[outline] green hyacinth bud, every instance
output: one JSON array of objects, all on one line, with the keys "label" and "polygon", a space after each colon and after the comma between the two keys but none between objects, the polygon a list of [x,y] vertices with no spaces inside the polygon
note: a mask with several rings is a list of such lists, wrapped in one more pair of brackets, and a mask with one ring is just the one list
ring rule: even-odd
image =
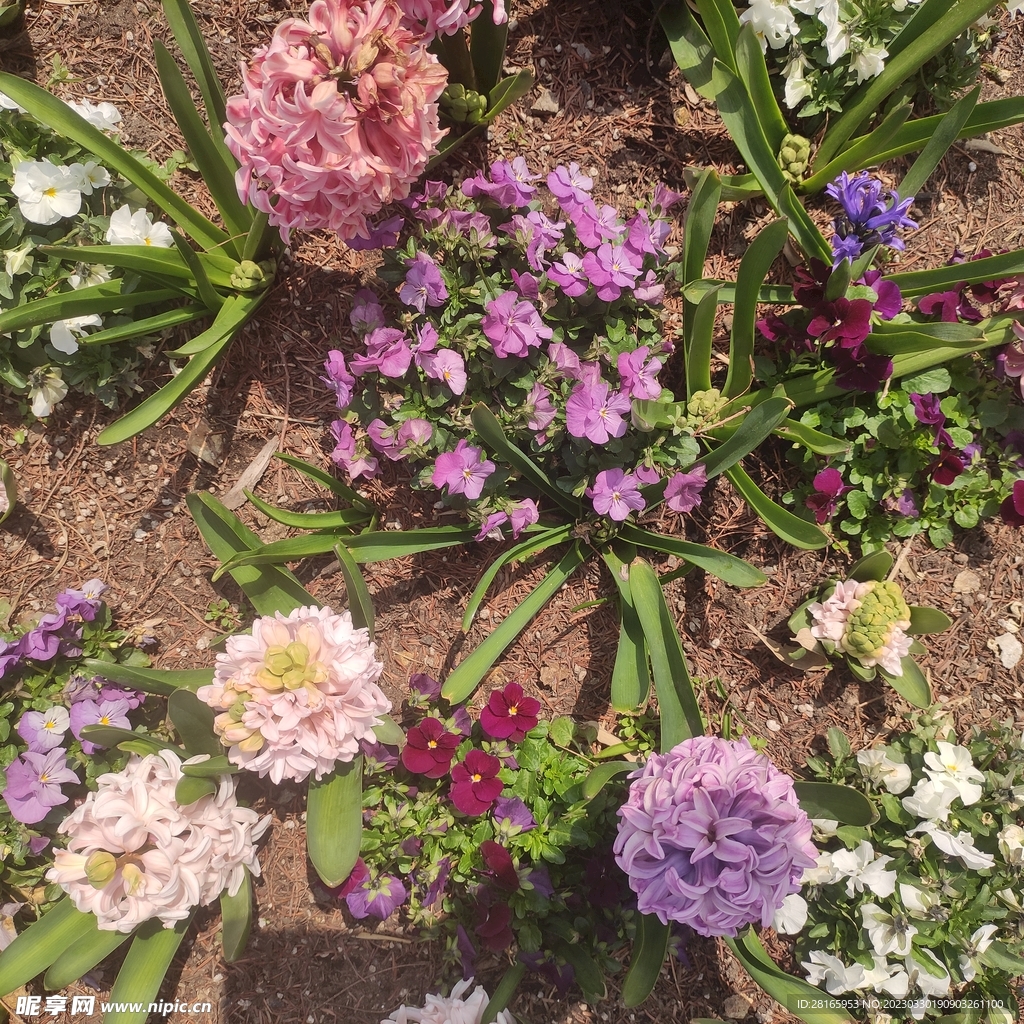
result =
[{"label": "green hyacinth bud", "polygon": [[487,97],[468,89],[459,83],[451,83],[446,88],[439,99],[441,109],[451,120],[461,123],[480,123],[487,109]]},{"label": "green hyacinth bud", "polygon": [[890,641],[894,627],[906,630],[910,624],[910,611],[899,585],[894,582],[874,581],[867,592],[860,596],[861,606],[850,614],[842,644],[845,651],[857,658],[877,658]]},{"label": "green hyacinth bud", "polygon": [[115,857],[107,851],[98,850],[94,852],[86,859],[84,868],[89,883],[96,889],[103,889],[114,876],[117,870],[117,863]]},{"label": "green hyacinth bud", "polygon": [[778,158],[778,162],[786,178],[790,181],[795,183],[800,181],[807,168],[810,157],[811,144],[809,140],[799,135],[787,134],[783,138]]},{"label": "green hyacinth bud", "polygon": [[713,419],[722,408],[727,404],[728,400],[722,396],[719,390],[714,388],[704,391],[696,391],[686,404],[687,420],[689,426],[696,427]]},{"label": "green hyacinth bud", "polygon": [[250,260],[242,260],[232,271],[230,281],[231,286],[239,291],[252,291],[261,290],[267,287],[274,274],[274,261],[264,261],[260,264]]}]

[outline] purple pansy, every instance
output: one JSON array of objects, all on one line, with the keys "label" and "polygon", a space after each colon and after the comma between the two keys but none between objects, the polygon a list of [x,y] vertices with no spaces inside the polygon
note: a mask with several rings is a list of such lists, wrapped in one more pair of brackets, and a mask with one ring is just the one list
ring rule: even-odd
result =
[{"label": "purple pansy", "polygon": [[336,395],[337,408],[343,410],[350,404],[356,379],[348,370],[345,359],[344,354],[338,350],[330,350],[324,364],[326,376],[320,378]]},{"label": "purple pansy", "polygon": [[20,755],[6,768],[6,786],[2,793],[12,816],[22,824],[35,824],[43,820],[52,808],[66,803],[69,797],[62,793],[60,786],[64,783],[79,783],[78,777],[67,765],[67,751],[58,747],[45,753],[29,751]]},{"label": "purple pansy", "polygon": [[480,852],[487,869],[483,874],[490,879],[494,887],[507,893],[517,892],[520,887],[520,879],[510,853],[498,843],[492,840],[486,840],[480,844]]},{"label": "purple pansy", "polygon": [[619,297],[624,289],[631,289],[641,271],[641,258],[623,245],[613,245],[607,242],[602,244],[594,251],[588,252],[583,258],[583,268],[595,290],[598,297],[603,301],[613,301]]},{"label": "purple pansy", "polygon": [[461,737],[448,731],[440,720],[432,717],[427,717],[406,732],[407,742],[401,753],[402,762],[410,771],[435,779],[441,778],[447,774]]},{"label": "purple pansy", "polygon": [[46,711],[28,711],[23,714],[17,725],[17,732],[28,745],[28,750],[35,753],[45,753],[62,744],[65,734],[70,726],[70,717],[67,709],[60,706],[54,706]]},{"label": "purple pansy", "polygon": [[481,323],[482,331],[491,343],[496,355],[502,358],[527,356],[531,349],[538,347],[542,340],[550,340],[554,331],[543,323],[537,310],[529,301],[523,299],[512,289],[487,303],[485,315]]},{"label": "purple pansy", "polygon": [[637,479],[619,468],[598,472],[592,487],[586,489],[585,493],[589,497],[596,512],[618,522],[624,521],[632,511],[640,511],[647,505],[639,489]]},{"label": "purple pansy", "polygon": [[424,314],[427,306],[434,307],[442,305],[449,294],[440,270],[431,257],[426,252],[418,252],[414,258],[405,261],[407,269],[405,280],[399,291],[399,297],[403,303]]},{"label": "purple pansy", "polygon": [[399,214],[370,227],[368,237],[357,235],[344,240],[350,249],[357,251],[396,247],[398,241],[399,233],[403,225],[403,219]]},{"label": "purple pansy", "polygon": [[374,293],[368,289],[358,289],[353,298],[353,305],[350,314],[350,323],[357,332],[362,335],[368,334],[385,324],[385,318],[383,308]]},{"label": "purple pansy", "polygon": [[350,424],[340,419],[331,423],[331,430],[337,444],[330,456],[334,463],[348,472],[350,478],[354,480],[361,476],[371,478],[378,472],[378,460],[368,454],[365,444],[358,443]]},{"label": "purple pansy", "polygon": [[492,813],[496,832],[500,837],[506,839],[512,836],[527,832],[537,827],[537,823],[533,815],[525,803],[518,797],[500,797],[496,802]]},{"label": "purple pansy", "polygon": [[450,798],[457,809],[468,816],[478,816],[491,809],[501,792],[503,784],[497,776],[502,764],[497,757],[474,748],[469,751],[464,760],[454,765],[451,770]]},{"label": "purple pansy", "polygon": [[582,382],[575,387],[566,404],[566,426],[570,435],[579,438],[586,438],[595,444],[604,444],[612,437],[622,437],[627,431],[627,422],[623,417],[628,415],[631,407],[628,395],[620,391],[612,392],[609,384],[601,380],[593,384]]},{"label": "purple pansy", "polygon": [[548,176],[546,180],[549,189],[563,208],[569,205],[584,205],[590,198],[590,192],[593,187],[593,179],[583,173],[577,163],[571,162],[568,167],[559,164]]},{"label": "purple pansy", "polygon": [[346,895],[345,899],[349,910],[355,918],[362,919],[372,916],[384,921],[404,902],[408,894],[404,884],[397,876],[383,874],[373,878],[367,879]]},{"label": "purple pansy", "polygon": [[815,520],[820,525],[824,524],[834,513],[837,507],[839,497],[854,488],[849,485],[844,485],[841,473],[837,469],[829,467],[818,472],[815,476],[813,482],[814,491],[805,501],[806,507],[815,513]]},{"label": "purple pansy", "polygon": [[58,612],[65,612],[70,616],[76,616],[89,623],[94,620],[102,602],[102,595],[109,588],[101,579],[94,578],[83,585],[82,589],[74,589],[70,588],[57,595],[55,602]]},{"label": "purple pansy", "polygon": [[484,919],[475,929],[475,933],[479,938],[483,947],[497,954],[510,946],[513,940],[514,936],[510,923],[511,919],[511,908],[505,903],[496,903],[487,907]]},{"label": "purple pansy", "polygon": [[415,673],[410,676],[409,685],[410,706],[421,707],[439,699],[441,692],[441,683],[425,673]]},{"label": "purple pansy", "polygon": [[495,465],[492,461],[484,459],[482,450],[467,443],[465,439],[460,439],[454,451],[442,454],[437,457],[431,479],[434,486],[440,489],[447,486],[449,494],[463,494],[470,500],[480,497],[485,481],[495,469]]},{"label": "purple pansy", "polygon": [[513,682],[498,690],[494,690],[489,694],[488,704],[481,710],[480,723],[485,735],[495,739],[507,739],[517,743],[522,742],[528,732],[537,726],[539,718],[540,702],[533,698],[526,696],[521,684]]},{"label": "purple pansy", "polygon": [[81,741],[83,750],[87,754],[91,754],[106,745],[90,742],[82,737],[83,728],[90,725],[100,725],[131,729],[131,724],[127,716],[129,708],[127,699],[116,699],[114,700],[85,700],[74,703],[70,711],[70,728],[75,738]]},{"label": "purple pansy", "polygon": [[552,402],[550,393],[544,385],[537,380],[533,386],[522,408],[522,413],[526,418],[527,427],[535,432],[543,432],[556,417],[556,410]]},{"label": "purple pansy", "polygon": [[467,374],[463,357],[458,353],[450,349],[442,349],[435,353],[431,353],[424,358],[423,367],[425,375],[429,378],[439,380],[455,395],[460,395],[464,393],[467,385]]},{"label": "purple pansy", "polygon": [[688,472],[679,472],[674,474],[668,479],[665,492],[665,501],[667,506],[674,511],[682,513],[687,513],[700,504],[702,492],[707,482],[706,470],[704,464],[697,464]]},{"label": "purple pansy", "polygon": [[1003,521],[1009,525],[1020,527],[1024,525],[1024,479],[1019,479],[1014,482],[1011,493],[1002,503],[1000,507],[1000,514]]},{"label": "purple pansy", "polygon": [[622,385],[628,391],[630,398],[642,400],[655,399],[661,394],[662,388],[656,378],[664,362],[654,356],[648,360],[650,349],[645,345],[631,352],[623,352],[618,355],[617,366]]}]

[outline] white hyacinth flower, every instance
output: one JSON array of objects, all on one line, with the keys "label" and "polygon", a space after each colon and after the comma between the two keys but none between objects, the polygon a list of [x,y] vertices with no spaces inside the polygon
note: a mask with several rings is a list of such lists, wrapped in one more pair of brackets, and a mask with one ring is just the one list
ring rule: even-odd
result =
[{"label": "white hyacinth flower", "polygon": [[902,805],[909,812],[919,818],[931,821],[946,821],[949,816],[951,804],[959,797],[959,790],[947,780],[929,780],[919,780],[911,796],[902,798]]},{"label": "white hyacinth flower", "polygon": [[118,124],[122,121],[122,115],[112,103],[105,101],[95,104],[86,97],[79,101],[66,101],[67,105],[93,126],[103,131],[116,132]]},{"label": "white hyacinth flower", "polygon": [[31,402],[31,410],[34,416],[41,419],[50,415],[54,407],[60,403],[66,396],[68,392],[68,386],[63,382],[60,368],[55,368],[50,370],[37,370],[32,372],[29,377],[29,395]]},{"label": "white hyacinth flower", "polygon": [[799,893],[793,893],[786,896],[781,907],[776,910],[773,921],[773,927],[778,934],[797,935],[805,926],[808,914],[808,905]]},{"label": "white hyacinth flower", "polygon": [[875,748],[860,751],[856,756],[863,776],[875,786],[883,785],[889,793],[900,794],[910,787],[912,779],[911,768],[907,765],[890,759],[887,754],[885,748]]},{"label": "white hyacinth flower", "polygon": [[784,2],[777,3],[772,0],[754,0],[740,16],[739,21],[744,24],[749,23],[760,43],[763,52],[769,44],[775,50],[788,44],[791,39],[796,36],[799,30],[796,20],[788,5]]},{"label": "white hyacinth flower", "polygon": [[858,84],[880,75],[885,68],[885,58],[888,57],[888,52],[884,47],[867,45],[854,55],[851,61],[851,70],[857,74]]},{"label": "white hyacinth flower", "polygon": [[808,974],[808,979],[810,983],[819,987],[823,984],[829,994],[836,996],[864,987],[865,981],[865,968],[857,962],[848,967],[838,958],[823,951],[814,950],[809,953],[809,962],[801,962]]},{"label": "white hyacinth flower", "polygon": [[168,227],[160,222],[154,223],[144,209],[132,213],[127,203],[112,214],[106,237],[107,244],[118,245],[143,245],[161,247],[172,247],[173,239]]},{"label": "white hyacinth flower", "polygon": [[75,186],[75,180],[68,168],[57,166],[47,161],[22,161],[15,170],[12,190],[18,198],[21,214],[30,222],[48,226],[55,224],[63,218],[76,215],[81,207],[81,190]]},{"label": "white hyacinth flower", "polygon": [[984,782],[984,774],[974,766],[970,751],[965,747],[938,740],[939,753],[927,752],[924,756],[927,774],[934,782],[951,786],[956,789],[965,806],[969,806],[979,801],[983,792],[982,786],[976,783]]},{"label": "white hyacinth flower", "polygon": [[50,342],[56,350],[64,354],[73,354],[79,350],[78,338],[86,334],[85,328],[92,326],[103,326],[100,316],[94,314],[57,321],[50,327]]},{"label": "white hyacinth flower", "polygon": [[922,833],[928,834],[937,848],[947,855],[959,858],[966,867],[973,870],[981,870],[993,868],[995,864],[995,857],[977,849],[970,832],[964,831],[953,834],[940,829],[935,822],[929,821],[920,824],[907,834]]},{"label": "white hyacinth flower", "polygon": [[864,928],[867,932],[875,953],[882,957],[892,954],[905,957],[910,954],[912,938],[918,931],[904,915],[895,916],[888,914],[880,907],[872,902],[861,906],[860,910]]},{"label": "white hyacinth flower", "polygon": [[897,875],[895,871],[887,871],[884,867],[894,859],[887,855],[875,856],[875,852],[868,840],[862,840],[856,850],[840,850],[832,854],[832,865],[840,879],[845,878],[847,895],[851,898],[866,889],[882,899],[892,895],[895,889]]},{"label": "white hyacinth flower", "polygon": [[74,179],[76,187],[85,195],[92,195],[94,190],[105,187],[110,184],[111,178],[107,169],[94,161],[88,161],[84,164],[74,163],[68,168]]}]

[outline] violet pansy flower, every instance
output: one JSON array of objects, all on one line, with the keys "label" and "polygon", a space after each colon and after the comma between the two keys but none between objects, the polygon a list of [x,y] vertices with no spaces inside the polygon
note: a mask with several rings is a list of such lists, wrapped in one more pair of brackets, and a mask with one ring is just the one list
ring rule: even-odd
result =
[{"label": "violet pansy flower", "polygon": [[399,291],[399,297],[403,303],[416,309],[421,313],[425,312],[427,306],[435,307],[443,304],[449,294],[440,270],[428,254],[424,252],[418,252],[414,258],[405,261],[408,268],[404,282]]},{"label": "violet pansy flower", "polygon": [[491,461],[484,458],[482,450],[467,443],[465,439],[461,439],[453,452],[443,453],[437,457],[432,475],[432,484],[439,489],[447,486],[449,494],[464,494],[466,498],[472,500],[480,497],[486,479],[494,472],[495,464]]},{"label": "violet pansy flower", "polygon": [[79,783],[77,775],[67,766],[67,751],[58,747],[45,753],[30,751],[20,755],[6,768],[6,786],[2,793],[12,816],[24,824],[35,824],[43,820],[52,808],[67,803],[69,798],[59,789],[63,783]]},{"label": "violet pansy flower", "polygon": [[364,919],[371,916],[383,920],[390,916],[406,900],[408,893],[404,885],[398,877],[384,874],[371,879],[367,879],[345,896],[346,903],[350,912],[356,919]]},{"label": "violet pansy flower", "polygon": [[636,478],[618,468],[599,472],[596,476],[593,485],[584,492],[589,497],[596,512],[618,522],[624,521],[632,511],[641,511],[647,503],[640,492]]},{"label": "violet pansy flower", "polygon": [[83,751],[87,754],[91,754],[105,745],[88,741],[81,736],[83,728],[90,725],[101,725],[127,729],[131,729],[131,724],[127,716],[129,708],[128,701],[123,699],[93,701],[89,700],[78,701],[72,705],[70,713],[70,726],[72,733],[82,744]]},{"label": "violet pansy flower", "polygon": [[17,732],[27,744],[30,752],[45,753],[62,744],[65,734],[70,726],[70,715],[65,707],[55,706],[45,711],[28,711],[23,714],[17,726]]},{"label": "violet pansy flower", "polygon": [[672,475],[667,482],[665,493],[665,501],[667,506],[674,511],[682,513],[690,512],[701,503],[701,494],[707,482],[706,470],[704,464],[697,464],[687,473],[680,472]]},{"label": "violet pansy flower", "polygon": [[499,358],[526,357],[531,349],[539,347],[542,340],[550,340],[554,331],[543,323],[537,310],[529,301],[524,300],[514,291],[510,290],[487,303],[481,326],[484,334],[492,344],[495,353]]},{"label": "violet pansy flower", "polygon": [[655,357],[648,360],[650,349],[645,345],[631,352],[623,352],[618,355],[617,366],[623,387],[628,391],[630,398],[644,400],[655,399],[661,394],[662,388],[656,378],[662,367],[663,361]]},{"label": "violet pansy flower", "polygon": [[623,417],[629,414],[631,405],[628,396],[622,392],[612,392],[608,382],[600,381],[593,384],[582,382],[575,387],[566,404],[566,426],[570,435],[579,438],[587,438],[595,444],[604,444],[612,437],[622,437],[627,431],[627,422]]}]

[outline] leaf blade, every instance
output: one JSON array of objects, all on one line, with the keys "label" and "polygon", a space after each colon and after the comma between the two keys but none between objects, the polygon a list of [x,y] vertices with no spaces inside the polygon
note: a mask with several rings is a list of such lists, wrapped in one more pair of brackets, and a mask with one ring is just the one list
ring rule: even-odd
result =
[{"label": "leaf blade", "polygon": [[359,856],[362,831],[362,756],[357,756],[351,761],[337,764],[333,772],[319,780],[310,779],[307,799],[306,838],[308,855],[319,877],[328,888],[334,888],[344,882],[351,872]]}]

